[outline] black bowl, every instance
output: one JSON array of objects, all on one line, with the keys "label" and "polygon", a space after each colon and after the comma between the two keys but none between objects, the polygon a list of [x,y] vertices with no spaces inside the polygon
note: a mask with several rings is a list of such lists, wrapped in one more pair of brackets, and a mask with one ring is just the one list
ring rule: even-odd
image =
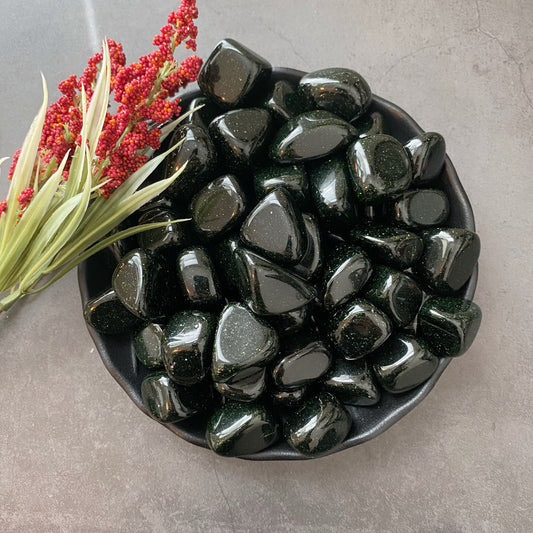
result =
[{"label": "black bowl", "polygon": [[[422,385],[406,393],[395,395],[383,392],[381,400],[375,407],[347,407],[353,417],[354,423],[350,433],[345,441],[329,453],[346,449],[376,437],[399,420],[426,397],[450,362],[449,358],[441,358],[436,372]],[[133,401],[143,412],[148,413],[142,402],[140,391],[141,384],[148,371],[144,366],[138,363],[132,348],[131,336],[125,335],[116,336],[104,335],[87,326],[96,345],[104,365]],[[446,156],[445,165],[437,186],[447,193],[451,206],[451,210],[447,226],[465,228],[475,232],[474,217],[470,203],[450,159]],[[109,287],[113,266],[103,254],[98,254],[80,265],[78,269],[79,284],[83,305]],[[419,125],[404,111],[395,105],[377,96],[373,96],[370,111],[378,111],[383,114],[388,132],[403,143],[424,132]],[[207,448],[205,437],[205,420],[194,418],[177,424],[165,424],[171,431],[193,444]],[[255,460],[294,460],[307,458],[289,447],[287,443],[281,441],[268,449],[244,458]],[[293,69],[275,68],[272,75],[272,81],[284,79],[297,83],[304,73]],[[473,300],[477,279],[477,267],[462,291],[462,296]],[[200,91],[190,91],[182,96],[184,106],[192,99],[200,95]]]}]

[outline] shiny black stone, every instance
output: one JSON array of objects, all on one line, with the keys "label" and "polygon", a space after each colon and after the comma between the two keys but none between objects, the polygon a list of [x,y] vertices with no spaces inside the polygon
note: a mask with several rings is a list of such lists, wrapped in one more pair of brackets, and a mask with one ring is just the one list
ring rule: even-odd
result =
[{"label": "shiny black stone", "polygon": [[254,454],[268,447],[278,440],[279,436],[278,425],[275,419],[269,411],[261,405],[254,403],[228,402],[216,411],[208,421],[206,432],[206,440],[209,448],[219,455],[233,457]]},{"label": "shiny black stone", "polygon": [[408,188],[411,182],[412,176],[411,162],[402,145],[395,138],[385,134],[378,134],[365,137],[355,142],[348,147],[347,153],[348,167],[352,178],[352,182],[358,199],[362,202],[368,204],[379,202],[389,195],[400,192]]},{"label": "shiny black stone", "polygon": [[171,223],[175,220],[183,218],[178,216],[173,212],[167,209],[155,208],[143,213],[139,218],[139,224],[143,224],[164,222],[168,222],[167,225],[157,228],[144,231],[137,235],[138,244],[140,248],[150,250],[157,253],[171,253],[183,246],[187,246],[191,241],[192,228],[187,221]]},{"label": "shiny black stone", "polygon": [[148,375],[141,384],[141,393],[143,404],[153,418],[163,423],[175,423],[191,417],[206,410],[212,401],[212,389],[205,383],[189,387],[185,387],[175,384],[166,373],[159,371]]},{"label": "shiny black stone", "polygon": [[372,265],[366,253],[360,248],[354,245],[345,244],[335,247],[329,256],[324,275],[324,283],[323,302],[326,309],[330,310],[337,306],[344,304],[350,299],[359,293],[370,278],[372,271]]},{"label": "shiny black stone", "polygon": [[277,355],[279,348],[279,340],[276,331],[251,313],[245,306],[239,303],[233,303],[226,306],[220,318],[216,333],[213,353],[212,374],[214,381],[224,382],[239,372],[251,367],[262,368]]},{"label": "shiny black stone", "polygon": [[299,84],[299,91],[317,108],[332,112],[348,121],[354,120],[364,113],[370,104],[372,94],[368,84],[361,75],[354,71],[346,68],[325,68],[304,75]]},{"label": "shiny black stone", "polygon": [[323,385],[325,390],[333,394],[345,404],[356,406],[369,406],[374,405],[379,402],[381,395],[380,391],[370,370],[364,360],[350,361],[340,357],[336,357],[324,379]]},{"label": "shiny black stone", "polygon": [[250,367],[236,373],[225,381],[214,381],[214,388],[226,399],[245,402],[249,402],[257,400],[266,390],[266,383],[265,378],[267,369],[259,367]]},{"label": "shiny black stone", "polygon": [[287,417],[284,426],[284,434],[289,445],[297,451],[307,456],[317,457],[328,452],[343,442],[350,430],[352,423],[352,418],[336,397],[327,392],[322,392],[308,400],[298,409]]},{"label": "shiny black stone", "polygon": [[473,302],[453,297],[430,297],[423,305],[419,313],[417,334],[425,340],[433,353],[442,357],[453,357],[461,355],[469,349],[476,335],[480,325],[482,316],[481,310],[478,305]]},{"label": "shiny black stone", "polygon": [[480,241],[477,234],[466,229],[460,228],[436,228],[438,229],[427,230],[421,233],[424,244],[424,251],[419,263],[415,266],[414,271],[431,289],[442,294],[452,294],[459,290],[469,279],[478,260],[480,252]]},{"label": "shiny black stone", "polygon": [[290,195],[284,188],[277,188],[260,201],[250,213],[244,222],[241,229],[241,238],[244,244],[265,257],[282,264],[294,264],[301,260],[307,248],[305,228],[301,213],[292,200]]},{"label": "shiny black stone", "polygon": [[273,160],[279,163],[292,163],[320,158],[328,155],[344,147],[357,137],[357,130],[351,125],[334,114],[321,110],[315,110],[302,113],[282,126],[275,136],[270,149],[270,155]]},{"label": "shiny black stone", "polygon": [[372,355],[371,359],[374,372],[379,382],[384,389],[392,393],[400,393],[408,391],[421,384],[431,377],[438,367],[438,357],[432,354],[427,345],[423,340],[410,335],[402,334],[392,335],[389,340]]},{"label": "shiny black stone", "polygon": [[306,305],[295,310],[283,314],[264,316],[263,317],[266,321],[276,329],[280,337],[289,336],[301,330],[305,327],[308,326],[311,319],[311,305]]},{"label": "shiny black stone", "polygon": [[[182,110],[181,116],[183,117],[183,123],[197,126],[207,130],[210,123],[215,117],[223,113],[223,111],[205,96],[200,96],[192,99],[186,109]],[[184,114],[195,109],[197,110],[184,117]]]},{"label": "shiny black stone", "polygon": [[252,165],[256,163],[263,155],[266,144],[270,137],[271,117],[267,110],[259,108],[247,108],[230,111],[214,119],[209,126],[209,132],[219,154],[230,173],[238,173],[249,172]]},{"label": "shiny black stone", "polygon": [[156,369],[163,368],[164,364],[162,347],[163,329],[159,324],[152,323],[149,324],[136,334],[133,339],[133,350],[138,360],[145,366],[150,369]]},{"label": "shiny black stone", "polygon": [[181,385],[191,385],[201,382],[207,374],[210,367],[216,324],[216,316],[200,311],[189,310],[180,312],[172,316],[165,328],[162,343],[163,357],[166,370],[173,381]]},{"label": "shiny black stone", "polygon": [[443,167],[446,153],[446,147],[444,138],[440,134],[433,132],[427,132],[411,139],[405,146],[405,148],[411,157],[413,172],[413,183],[423,183],[434,179],[438,177]]},{"label": "shiny black stone", "polygon": [[372,276],[365,288],[365,293],[364,297],[387,314],[398,327],[405,327],[413,321],[421,305],[423,296],[422,291],[417,284],[411,277],[404,273],[385,266],[378,265],[374,267]]},{"label": "shiny black stone", "polygon": [[415,189],[400,194],[394,197],[388,209],[390,219],[397,224],[410,228],[426,228],[432,226],[436,226],[445,222],[449,215],[450,209],[449,200],[444,192],[437,189]]},{"label": "shiny black stone", "polygon": [[195,306],[201,308],[210,308],[217,307],[222,301],[222,296],[216,272],[213,264],[206,250],[201,247],[190,247],[179,253],[177,260],[177,273],[178,281],[185,299],[191,306]]},{"label": "shiny black stone", "polygon": [[224,287],[224,293],[236,296],[239,294],[240,281],[237,260],[235,251],[240,245],[239,236],[233,235],[218,243],[215,247],[213,255],[221,281]]},{"label": "shiny black stone", "polygon": [[191,203],[190,208],[193,220],[197,230],[202,235],[208,238],[213,238],[233,228],[240,220],[245,213],[246,203],[244,194],[239,184],[234,176],[230,175],[225,175],[213,181],[196,194]]},{"label": "shiny black stone", "polygon": [[305,399],[310,395],[313,388],[312,386],[303,386],[298,388],[288,389],[271,388],[270,396],[273,404],[277,407],[284,408],[293,408],[302,404]]},{"label": "shiny black stone", "polygon": [[265,107],[272,113],[274,117],[280,121],[287,121],[307,110],[307,106],[305,100],[291,83],[286,80],[280,80],[275,83],[272,91],[268,96],[265,103]]},{"label": "shiny black stone", "polygon": [[256,314],[263,315],[284,315],[290,312],[301,308],[316,298],[316,293],[313,287],[296,275],[285,269],[243,248],[237,248],[236,253],[239,277],[241,297]]},{"label": "shiny black stone", "polygon": [[332,158],[311,167],[309,175],[311,194],[313,202],[324,228],[334,232],[336,231],[345,232],[356,223],[358,217],[355,199],[351,186],[348,168],[343,158]]},{"label": "shiny black stone", "polygon": [[385,313],[366,300],[360,299],[354,299],[349,304],[336,310],[329,320],[329,336],[333,346],[337,352],[348,360],[357,359],[371,353],[385,342],[392,332],[392,323]]},{"label": "shiny black stone", "polygon": [[259,86],[270,77],[272,67],[269,62],[243,45],[232,39],[223,39],[218,44],[204,63],[198,75],[198,84],[202,92],[222,108],[234,108],[242,104],[246,97],[255,87]]},{"label": "shiny black stone", "polygon": [[291,194],[294,201],[300,206],[304,206],[308,198],[308,182],[306,173],[303,165],[271,165],[257,170],[254,174],[254,189],[256,197],[259,200],[271,192],[276,188],[283,187]]},{"label": "shiny black stone", "polygon": [[307,248],[301,260],[293,267],[293,271],[306,280],[311,280],[320,271],[322,264],[323,256],[321,240],[320,229],[316,220],[312,215],[303,212],[302,216],[307,237]]},{"label": "shiny black stone", "polygon": [[359,134],[359,138],[363,138],[368,136],[377,134],[384,133],[384,122],[383,115],[379,112],[375,111],[367,115],[363,115],[352,123],[357,129]]},{"label": "shiny black stone", "polygon": [[212,175],[215,170],[217,162],[217,155],[212,141],[204,128],[194,125],[185,124],[176,129],[169,144],[173,146],[182,141],[184,142],[167,157],[166,177],[169,177],[186,164],[185,168],[167,189],[166,194],[179,201],[186,202],[212,179]]},{"label": "shiny black stone", "polygon": [[109,289],[86,303],[84,307],[84,318],[92,327],[101,333],[112,335],[127,333],[139,328],[143,324],[143,320],[131,312],[122,303],[115,293],[114,289]]},{"label": "shiny black stone", "polygon": [[370,226],[356,228],[350,232],[350,239],[363,247],[370,257],[380,262],[395,268],[404,269],[411,267],[418,261],[423,251],[423,241],[418,235],[403,229],[391,227],[371,227]]}]

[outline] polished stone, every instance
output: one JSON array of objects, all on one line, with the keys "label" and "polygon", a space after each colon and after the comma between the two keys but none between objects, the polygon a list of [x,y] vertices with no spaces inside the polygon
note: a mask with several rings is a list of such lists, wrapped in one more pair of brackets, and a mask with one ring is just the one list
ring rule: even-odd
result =
[{"label": "polished stone", "polygon": [[133,338],[132,344],[134,352],[138,360],[146,367],[153,370],[163,368],[164,364],[162,347],[163,329],[160,324],[150,323],[136,334]]},{"label": "polished stone", "polygon": [[385,342],[392,332],[392,323],[385,313],[366,300],[358,298],[353,300],[345,306],[341,307],[334,312],[329,321],[328,333],[333,346],[338,353],[349,360],[357,359],[366,355],[375,350]]},{"label": "polished stone", "polygon": [[356,128],[359,134],[359,138],[363,138],[368,136],[377,134],[381,133],[385,133],[384,128],[384,120],[383,115],[379,112],[376,111],[369,114],[365,114],[352,123]]},{"label": "polished stone", "polygon": [[305,206],[308,200],[308,181],[305,169],[303,165],[271,165],[258,169],[254,174],[254,191],[258,201],[271,192],[276,188],[281,186],[291,193],[293,199],[300,207]]},{"label": "polished stone", "polygon": [[216,265],[218,274],[223,287],[223,291],[225,295],[232,295],[236,298],[239,293],[240,281],[237,259],[235,252],[240,245],[239,236],[232,234],[215,245],[213,253],[213,259]]},{"label": "polished stone", "polygon": [[245,306],[239,303],[231,303],[226,306],[221,315],[216,332],[211,370],[214,381],[224,382],[239,372],[251,367],[263,368],[277,355],[279,348],[279,339],[276,331],[258,318]]},{"label": "polished stone", "polygon": [[192,229],[190,225],[187,221],[179,222],[171,222],[183,218],[170,210],[157,207],[145,212],[139,217],[139,224],[166,222],[169,223],[164,226],[140,232],[137,236],[138,245],[140,248],[149,250],[158,253],[172,254],[179,248],[190,244],[192,235]]},{"label": "polished stone", "polygon": [[301,405],[311,394],[314,387],[308,385],[297,388],[290,389],[270,388],[270,397],[272,402],[276,407],[284,409],[290,409]]},{"label": "polished stone", "polygon": [[420,260],[414,269],[415,274],[434,291],[444,294],[453,294],[461,288],[469,279],[478,260],[480,252],[480,240],[477,234],[466,229],[460,228],[438,228],[431,230],[427,230],[421,233],[424,244],[424,251]]},{"label": "polished stone", "polygon": [[280,337],[284,337],[289,336],[299,331],[308,326],[311,320],[312,311],[311,308],[311,304],[309,304],[292,311],[283,314],[264,316],[263,317],[267,322],[275,328]]},{"label": "polished stone", "polygon": [[428,346],[423,340],[410,335],[402,334],[392,335],[389,340],[372,355],[371,360],[374,372],[381,386],[387,391],[395,394],[408,391],[420,385],[430,378],[437,369],[439,359],[430,351]]},{"label": "polished stone", "polygon": [[348,147],[347,154],[348,166],[357,198],[363,203],[370,204],[382,201],[389,195],[400,192],[407,189],[411,183],[412,175],[411,162],[401,143],[391,136],[384,134],[378,134],[365,137],[355,142]]},{"label": "polished stone", "polygon": [[408,228],[425,228],[442,224],[446,221],[449,215],[450,209],[449,201],[447,196],[443,191],[436,189],[416,189],[407,191],[395,196],[388,207],[389,218],[395,223]]},{"label": "polished stone", "polygon": [[372,276],[365,288],[364,297],[383,311],[392,319],[395,325],[401,328],[406,326],[413,321],[422,303],[423,293],[417,283],[408,275],[404,273],[382,265],[376,265],[373,270]]},{"label": "polished stone", "polygon": [[183,116],[188,112],[192,112],[183,119],[185,124],[191,124],[207,130],[210,123],[214,118],[223,113],[223,111],[211,100],[204,96],[200,96],[192,99],[187,107],[182,110],[181,116]]},{"label": "polished stone", "polygon": [[231,108],[238,107],[255,88],[269,79],[272,67],[269,62],[245,46],[232,39],[225,39],[220,41],[205,61],[198,75],[198,84],[203,93],[220,106],[224,108]]},{"label": "polished stone", "polygon": [[245,212],[246,206],[245,196],[236,178],[231,175],[224,175],[211,182],[194,196],[190,206],[192,217],[197,231],[203,236],[210,238],[216,237],[230,230],[238,224]]},{"label": "polished stone", "polygon": [[258,452],[268,447],[278,440],[279,436],[278,423],[270,412],[262,405],[255,403],[229,402],[218,409],[211,417],[208,422],[206,432],[206,440],[209,448],[219,455],[234,457],[253,454]]},{"label": "polished stone", "polygon": [[334,67],[317,70],[303,76],[299,84],[299,90],[314,107],[334,113],[347,121],[355,120],[364,113],[370,104],[372,95],[369,85],[361,75],[351,69]]},{"label": "polished stone", "polygon": [[293,163],[315,159],[326,156],[344,147],[357,137],[357,131],[352,125],[333,114],[322,110],[315,110],[302,113],[282,126],[275,135],[270,148],[270,155],[273,160],[279,163]]},{"label": "polished stone", "polygon": [[295,117],[308,109],[304,98],[298,92],[293,84],[286,80],[280,80],[275,83],[271,93],[266,97],[265,106],[273,115],[279,121],[287,121]]},{"label": "polished stone", "polygon": [[266,390],[266,368],[262,367],[249,367],[236,373],[225,381],[217,381],[213,382],[216,391],[226,399],[237,401],[248,402],[257,400]]},{"label": "polished stone", "polygon": [[478,305],[470,301],[454,297],[432,297],[424,302],[419,313],[418,320],[417,334],[425,340],[434,354],[443,357],[453,357],[461,355],[469,349],[474,340],[480,326],[482,315],[481,310]]},{"label": "polished stone", "polygon": [[306,456],[315,457],[325,454],[343,442],[350,430],[352,423],[352,417],[335,396],[327,392],[322,392],[308,400],[298,409],[293,413],[289,414],[284,424],[284,434],[287,441],[292,448]]},{"label": "polished stone", "polygon": [[297,264],[292,267],[293,271],[306,280],[310,280],[317,276],[321,269],[323,261],[323,256],[320,229],[315,217],[304,212],[302,216],[307,237],[307,248],[302,258]]},{"label": "polished stone", "polygon": [[405,147],[411,158],[413,171],[413,183],[424,183],[433,180],[439,176],[443,167],[446,153],[446,147],[444,138],[440,134],[433,132],[426,132],[409,140]]}]

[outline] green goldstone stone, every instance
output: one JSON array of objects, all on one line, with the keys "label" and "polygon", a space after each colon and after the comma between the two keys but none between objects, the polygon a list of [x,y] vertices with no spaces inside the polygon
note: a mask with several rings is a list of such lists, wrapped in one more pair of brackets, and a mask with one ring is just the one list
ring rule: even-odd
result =
[{"label": "green goldstone stone", "polygon": [[320,228],[314,216],[306,213],[302,214],[307,244],[306,250],[298,264],[293,266],[293,270],[301,277],[308,281],[316,277],[322,266],[323,257]]},{"label": "green goldstone stone", "polygon": [[286,80],[280,80],[275,83],[272,91],[268,96],[265,102],[265,107],[272,113],[274,117],[280,121],[287,121],[307,110],[307,105],[304,98],[300,95],[292,84]]},{"label": "green goldstone stone", "polygon": [[186,123],[201,127],[206,130],[211,121],[217,116],[224,112],[210,100],[204,96],[200,96],[192,99],[186,109],[182,110],[182,116],[184,116],[186,112],[197,110],[183,118],[184,123]]},{"label": "green goldstone stone", "polygon": [[383,115],[377,111],[371,113],[367,115],[362,116],[353,122],[359,133],[359,138],[363,138],[368,136],[377,134],[384,133],[384,122]]},{"label": "green goldstone stone", "polygon": [[161,344],[163,336],[163,328],[158,324],[153,323],[149,324],[135,335],[133,339],[133,348],[136,356],[143,365],[151,369],[158,369],[164,366],[163,354]]},{"label": "green goldstone stone", "polygon": [[264,367],[250,367],[236,373],[225,381],[214,381],[214,388],[226,399],[244,402],[249,402],[257,400],[264,392],[266,388],[266,380],[265,382],[266,370]]},{"label": "green goldstone stone", "polygon": [[405,146],[405,147],[411,158],[413,170],[413,183],[424,183],[438,177],[443,167],[446,153],[446,147],[444,138],[440,134],[433,132],[427,132],[411,139]]},{"label": "green goldstone stone", "polygon": [[411,228],[425,228],[438,225],[443,223],[447,220],[450,210],[449,200],[444,192],[437,189],[417,189],[404,192],[394,197],[388,209],[389,217],[394,223]]},{"label": "green goldstone stone", "polygon": [[306,172],[303,165],[272,165],[257,170],[254,174],[254,189],[257,200],[261,199],[278,187],[284,187],[292,196],[295,202],[301,207],[308,201],[308,182]]},{"label": "green goldstone stone", "polygon": [[314,387],[309,385],[305,385],[298,388],[285,389],[275,388],[271,388],[271,394],[270,392],[271,399],[274,405],[279,408],[293,408],[302,404],[303,401],[310,395],[312,390]]}]

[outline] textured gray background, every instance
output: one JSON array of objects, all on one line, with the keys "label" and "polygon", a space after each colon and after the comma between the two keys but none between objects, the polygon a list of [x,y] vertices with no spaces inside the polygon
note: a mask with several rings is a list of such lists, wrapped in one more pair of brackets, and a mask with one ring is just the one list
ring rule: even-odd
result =
[{"label": "textured gray background", "polygon": [[[298,463],[255,463],[224,459],[182,441],[138,411],[103,367],[83,323],[75,273],[0,318],[0,532],[122,531],[297,532],[533,532],[533,370],[531,237],[532,233],[533,4],[532,0],[450,1],[200,0],[199,53],[205,57],[221,38],[234,37],[279,65],[311,70],[329,66],[347,66],[362,72],[376,93],[401,105],[426,129],[443,133],[450,154],[472,202],[483,247],[476,300],[484,311],[483,325],[470,352],[452,363],[428,398],[402,421],[374,441],[325,459]],[[104,35],[122,41],[130,62],[151,48],[151,39],[175,5],[174,1],[96,0],[0,1],[0,154],[9,156],[17,148],[41,100],[39,70],[45,74],[51,88],[71,73],[79,72]],[[7,192],[5,164],[0,197]]]}]

